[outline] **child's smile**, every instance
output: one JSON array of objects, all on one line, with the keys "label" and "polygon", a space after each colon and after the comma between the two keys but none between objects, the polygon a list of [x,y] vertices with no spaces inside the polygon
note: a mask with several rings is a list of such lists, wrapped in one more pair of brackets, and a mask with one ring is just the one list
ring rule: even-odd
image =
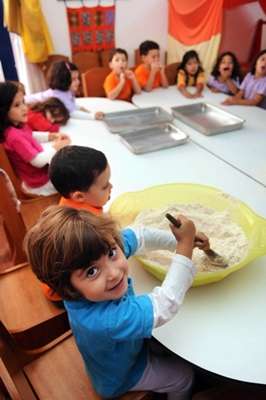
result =
[{"label": "child's smile", "polygon": [[92,264],[85,269],[81,268],[74,271],[71,276],[70,280],[73,287],[77,290],[88,300],[96,302],[101,301],[106,301],[119,299],[126,293],[128,285],[127,278],[128,280],[128,264],[123,252],[118,245],[114,244],[107,254],[102,256],[97,260],[89,264]]}]

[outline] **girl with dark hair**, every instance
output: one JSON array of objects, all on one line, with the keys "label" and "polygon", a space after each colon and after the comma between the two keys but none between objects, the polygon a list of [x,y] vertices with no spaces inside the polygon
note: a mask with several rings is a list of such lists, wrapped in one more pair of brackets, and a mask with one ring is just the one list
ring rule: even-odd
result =
[{"label": "girl with dark hair", "polygon": [[55,98],[50,98],[45,101],[36,103],[31,106],[28,112],[28,124],[31,128],[33,130],[39,131],[58,132],[61,125],[65,125],[69,118],[69,112],[63,103],[59,99]]},{"label": "girl with dark hair", "polygon": [[235,94],[238,92],[240,85],[240,81],[241,75],[239,63],[234,53],[228,51],[223,53],[219,56],[215,65],[213,69],[212,73],[208,79],[208,83],[207,84],[211,91],[216,93],[220,92],[228,94]]},{"label": "girl with dark hair", "polygon": [[257,55],[250,72],[247,74],[242,83],[239,91],[235,96],[227,98],[222,104],[229,105],[252,105],[261,107],[266,109],[266,48]]},{"label": "girl with dark hair", "polygon": [[[190,50],[184,54],[183,58],[180,65],[178,69],[177,78],[177,88],[185,97],[189,98],[193,98],[202,97],[202,93],[204,86],[205,81],[205,77],[203,69],[198,55],[196,51]],[[192,86],[196,87],[196,92],[192,94],[191,92],[187,90],[187,86]]]},{"label": "girl with dark hair", "polygon": [[[49,195],[56,192],[56,190],[49,180],[48,173],[48,165],[55,152],[71,142],[69,137],[65,134],[45,132],[32,132],[31,128],[27,125],[27,107],[24,102],[24,95],[21,84],[7,81],[0,83],[0,142],[2,142],[6,152],[13,166],[15,171],[22,181],[22,186],[25,192],[42,195]],[[44,149],[40,142],[54,141],[51,147]]]},{"label": "girl with dark hair", "polygon": [[79,107],[76,103],[75,96],[79,90],[80,82],[79,73],[78,69],[76,65],[70,62],[66,61],[61,61],[53,64],[50,76],[49,85],[49,89],[45,91],[36,93],[29,95],[25,96],[26,103],[42,102],[48,99],[48,98],[55,97],[62,101],[69,112],[71,118],[82,119],[102,119],[104,113],[100,112],[96,112],[95,115],[84,107]]}]

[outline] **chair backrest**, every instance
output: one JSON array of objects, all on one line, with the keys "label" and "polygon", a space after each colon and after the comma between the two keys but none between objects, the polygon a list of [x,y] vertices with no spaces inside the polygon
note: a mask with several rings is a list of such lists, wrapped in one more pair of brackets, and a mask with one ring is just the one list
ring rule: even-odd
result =
[{"label": "chair backrest", "polygon": [[104,97],[106,96],[103,87],[104,80],[111,71],[109,67],[96,67],[90,69],[81,75],[83,92],[85,97]]},{"label": "chair backrest", "polygon": [[1,194],[0,209],[0,213],[3,218],[3,226],[9,246],[11,250],[11,255],[12,263],[17,264],[21,263],[26,261],[26,257],[24,252],[22,248],[22,244],[26,231],[25,225],[21,216],[19,212],[17,211],[15,202],[11,195],[7,186],[6,180],[4,175],[0,172],[0,190]]},{"label": "chair backrest", "polygon": [[15,172],[9,160],[5,150],[3,144],[0,144],[0,168],[4,169],[8,175],[14,187],[18,197],[24,197],[24,195],[21,189],[21,182],[20,180],[15,173]]},{"label": "chair backrest", "polygon": [[165,72],[166,75],[168,80],[169,85],[175,85],[177,82],[177,70],[180,64],[179,62],[174,62],[176,63],[173,63],[166,65]]},{"label": "chair backrest", "polygon": [[89,69],[95,67],[99,67],[100,65],[100,61],[98,52],[86,51],[82,52],[81,52],[73,54],[72,59],[73,63],[78,67],[79,71],[81,74],[85,72]]}]

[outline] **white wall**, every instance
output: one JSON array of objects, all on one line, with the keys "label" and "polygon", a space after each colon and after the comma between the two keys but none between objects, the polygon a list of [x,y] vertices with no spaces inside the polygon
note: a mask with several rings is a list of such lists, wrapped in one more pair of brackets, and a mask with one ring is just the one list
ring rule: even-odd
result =
[{"label": "white wall", "polygon": [[[168,18],[168,0],[116,0],[116,10],[115,33],[116,47],[121,47],[126,49],[129,54],[129,64],[133,66],[134,62],[133,55],[135,50],[143,40],[149,39],[157,41],[162,50],[162,54],[166,50],[167,46]],[[44,14],[53,40],[55,50],[55,54],[62,54],[70,56],[71,53],[70,46],[68,29],[64,1],[50,0],[41,0],[42,8]],[[67,1],[67,5],[73,7],[80,7],[81,1]],[[87,6],[92,6],[97,4],[97,0],[85,0],[84,3]],[[113,0],[101,0],[102,5],[113,4]]]}]

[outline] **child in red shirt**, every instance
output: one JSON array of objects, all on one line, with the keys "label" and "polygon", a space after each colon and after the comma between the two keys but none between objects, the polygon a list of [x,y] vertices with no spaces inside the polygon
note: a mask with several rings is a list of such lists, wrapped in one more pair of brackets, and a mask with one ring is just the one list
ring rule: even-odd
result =
[{"label": "child in red shirt", "polygon": [[108,98],[112,100],[117,99],[131,101],[132,95],[141,93],[141,89],[133,71],[128,68],[128,56],[127,52],[123,49],[117,48],[111,53],[109,65],[112,71],[106,78],[104,82],[104,89]]},{"label": "child in red shirt", "polygon": [[59,99],[52,97],[43,102],[38,102],[34,104],[29,108],[28,113],[28,118],[27,122],[31,129],[35,131],[39,131],[58,132],[61,125],[65,125],[69,118],[69,112],[65,105]]}]

